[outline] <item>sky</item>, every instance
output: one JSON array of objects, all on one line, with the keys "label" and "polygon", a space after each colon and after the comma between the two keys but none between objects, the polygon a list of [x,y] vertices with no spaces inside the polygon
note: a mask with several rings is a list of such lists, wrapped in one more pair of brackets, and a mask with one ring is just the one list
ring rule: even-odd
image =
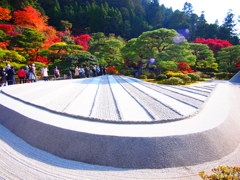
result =
[{"label": "sky", "polygon": [[238,17],[239,15],[240,17],[240,9],[239,0],[159,0],[160,5],[163,4],[168,8],[172,7],[173,11],[177,9],[182,10],[184,6],[185,2],[191,3],[193,7],[193,13],[194,13],[200,16],[202,11],[204,11],[205,17],[208,23],[214,23],[218,18],[219,25],[221,25],[226,17],[229,10],[230,8],[235,16],[235,23],[237,23],[237,28],[239,33],[240,31],[240,22],[237,21]]}]

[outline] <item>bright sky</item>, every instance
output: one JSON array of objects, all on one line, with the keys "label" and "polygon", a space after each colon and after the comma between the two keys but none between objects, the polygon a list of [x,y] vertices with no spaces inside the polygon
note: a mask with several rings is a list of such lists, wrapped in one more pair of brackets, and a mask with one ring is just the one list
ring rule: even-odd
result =
[{"label": "bright sky", "polygon": [[240,22],[237,21],[238,17],[239,15],[240,17],[240,4],[239,6],[240,1],[238,0],[159,0],[160,5],[163,4],[168,8],[172,7],[173,11],[177,9],[182,10],[184,6],[185,2],[191,3],[193,7],[194,13],[200,16],[202,11],[204,11],[205,17],[208,23],[214,23],[218,19],[219,24],[221,25],[226,17],[229,10],[230,8],[235,16],[235,21],[237,24],[238,32],[240,32]]}]

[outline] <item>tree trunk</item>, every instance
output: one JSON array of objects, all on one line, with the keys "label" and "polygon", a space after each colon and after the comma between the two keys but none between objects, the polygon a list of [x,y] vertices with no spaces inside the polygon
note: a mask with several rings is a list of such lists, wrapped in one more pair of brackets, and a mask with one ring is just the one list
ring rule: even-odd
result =
[{"label": "tree trunk", "polygon": [[138,61],[138,71],[139,75],[142,75],[143,71],[143,62],[142,61]]}]

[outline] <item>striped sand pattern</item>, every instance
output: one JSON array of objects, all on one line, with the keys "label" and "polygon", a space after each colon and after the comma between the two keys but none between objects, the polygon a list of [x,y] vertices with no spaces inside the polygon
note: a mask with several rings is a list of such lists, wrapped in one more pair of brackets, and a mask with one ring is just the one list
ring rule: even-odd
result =
[{"label": "striped sand pattern", "polygon": [[152,122],[168,120],[176,120],[188,117],[198,112],[214,89],[216,84],[181,86],[162,85],[145,82],[137,79],[124,76],[115,76],[109,75],[107,76],[101,76],[93,78],[59,81],[40,82],[6,87],[2,91],[6,94],[36,106],[52,111],[82,118],[84,117],[89,119],[116,122]]}]

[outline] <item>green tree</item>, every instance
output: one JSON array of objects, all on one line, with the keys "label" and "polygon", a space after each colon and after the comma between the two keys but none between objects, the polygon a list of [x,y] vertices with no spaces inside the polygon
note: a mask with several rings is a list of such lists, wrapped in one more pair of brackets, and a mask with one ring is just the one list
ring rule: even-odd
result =
[{"label": "green tree", "polygon": [[15,67],[20,68],[20,66],[24,65],[26,64],[26,60],[25,57],[24,57],[16,52],[17,51],[5,50],[4,50],[0,48],[0,67],[4,67],[7,65],[5,64],[10,64]]},{"label": "green tree", "polygon": [[185,62],[189,64],[190,65],[194,65],[196,61],[196,56],[192,54],[192,50],[190,48],[189,44],[185,39],[184,41],[178,44],[173,44],[169,46],[169,48],[164,51],[162,51],[156,59],[157,63],[157,66],[160,71],[165,70],[170,70],[175,71],[177,70],[178,62]]},{"label": "green tree", "polygon": [[232,12],[232,10],[228,10],[230,11],[228,12],[226,18],[225,16],[224,22],[219,28],[219,37],[220,39],[229,40],[232,44],[237,45],[235,44],[239,44],[239,38],[236,34],[236,30],[235,28],[236,24],[234,20],[234,16],[235,16]]},{"label": "green tree", "polygon": [[189,19],[187,14],[184,13],[179,11],[180,10],[176,10],[170,17],[168,23],[167,28],[172,29],[178,30],[179,29],[189,29],[190,25],[188,21],[188,19]]},{"label": "green tree", "polygon": [[233,46],[221,49],[221,51],[219,51],[217,55],[217,59],[219,63],[219,67],[220,71],[227,72],[233,72],[233,73],[238,71],[236,67],[237,61],[239,58],[240,60],[240,45],[235,45],[237,46]]},{"label": "green tree", "polygon": [[5,42],[7,40],[7,36],[5,32],[1,30],[0,31],[0,42]]},{"label": "green tree", "polygon": [[193,7],[191,3],[185,2],[183,10],[184,13],[189,15],[193,14]]},{"label": "green tree", "polygon": [[92,66],[96,64],[98,64],[98,59],[93,55],[89,53],[85,52],[79,52],[81,53],[71,54],[65,54],[65,58],[61,60],[55,60],[55,61],[51,66],[50,68],[52,69],[56,66],[58,66],[61,71],[61,73],[66,74],[67,74],[68,70],[74,70],[74,69],[76,65],[80,66],[78,65],[86,66],[84,65]]},{"label": "green tree", "polygon": [[123,49],[122,51],[124,58],[132,61],[133,62],[137,63],[138,67],[138,71],[140,75],[142,72],[145,63],[148,67],[149,59],[153,58],[157,58],[159,54],[160,53],[166,50],[172,45],[175,44],[173,40],[175,35],[177,35],[177,33],[175,30],[171,30],[163,28],[152,31],[144,32],[137,38],[129,40],[127,44]]},{"label": "green tree", "polygon": [[66,60],[70,61],[72,65],[73,65],[77,66],[75,65],[92,66],[98,64],[98,60],[96,56],[93,55],[88,52],[80,52],[82,53],[72,54],[68,54],[66,58]]},{"label": "green tree", "polygon": [[61,20],[61,23],[65,29],[65,30],[73,28],[72,27],[72,23],[68,22],[70,21],[65,20]]},{"label": "green tree", "polygon": [[82,46],[73,44],[68,44],[64,42],[59,42],[61,43],[56,43],[50,46],[49,49],[50,50],[52,51],[48,56],[53,63],[56,59],[64,60],[68,58],[69,56],[69,54],[74,54],[81,53],[83,48]]},{"label": "green tree", "polygon": [[50,50],[57,51],[57,53],[60,53],[64,51],[64,52],[66,51],[68,53],[72,54],[78,52],[83,49],[83,47],[79,45],[72,44],[68,44],[64,42],[59,42],[61,43],[56,43],[50,46],[49,49]]},{"label": "green tree", "polygon": [[14,36],[8,36],[8,38],[10,41],[8,47],[9,50],[14,50],[18,52],[21,55],[28,59],[32,56],[31,55],[30,51],[35,50],[33,51],[38,51],[40,48],[44,46],[44,44],[43,44],[46,39],[44,36],[44,34],[39,32],[36,30],[29,28],[23,27],[25,28],[20,28],[20,33]]},{"label": "green tree", "polygon": [[89,51],[99,59],[99,63],[103,65],[113,66],[117,66],[123,63],[123,58],[121,53],[121,49],[125,46],[125,42],[122,38],[118,37],[117,38],[114,34],[110,34],[107,38],[103,33],[94,33],[93,35],[92,33],[91,39],[89,43],[90,46]]},{"label": "green tree", "polygon": [[208,45],[204,44],[196,43],[190,43],[190,49],[194,52],[192,52],[196,57],[196,63],[193,65],[192,66],[195,71],[197,70],[202,71],[217,71],[218,65],[216,62],[216,59],[214,57],[213,51],[209,49]]},{"label": "green tree", "polygon": [[163,17],[162,13],[161,8],[158,1],[154,1],[152,2],[148,4],[147,3],[146,14],[146,18],[148,23],[153,26],[157,26],[161,27],[163,22]]}]

